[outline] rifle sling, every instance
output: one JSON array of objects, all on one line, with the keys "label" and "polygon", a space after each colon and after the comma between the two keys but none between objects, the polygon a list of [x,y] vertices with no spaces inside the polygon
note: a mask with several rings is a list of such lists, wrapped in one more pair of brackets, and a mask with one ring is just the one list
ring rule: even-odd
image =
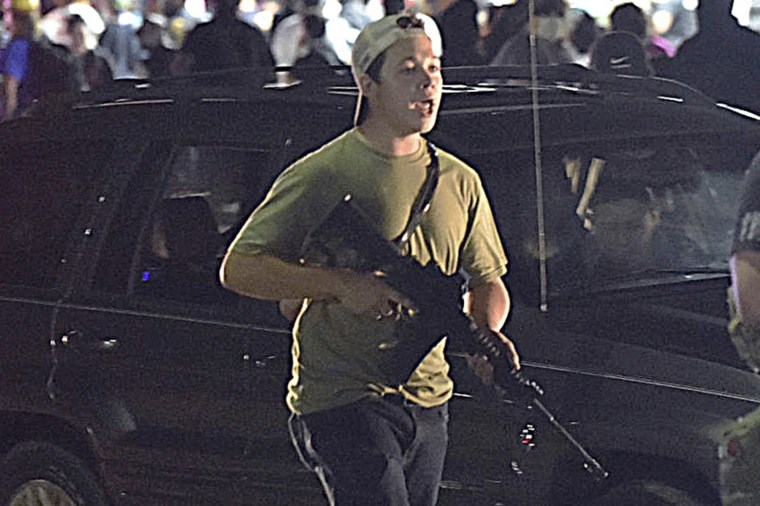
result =
[{"label": "rifle sling", "polygon": [[433,193],[437,186],[439,178],[440,168],[437,147],[432,143],[427,140],[427,148],[430,159],[430,161],[426,169],[426,178],[412,206],[409,219],[403,233],[396,239],[393,242],[397,247],[399,251],[403,251],[410,238],[414,231],[420,223],[423,215],[428,209]]}]

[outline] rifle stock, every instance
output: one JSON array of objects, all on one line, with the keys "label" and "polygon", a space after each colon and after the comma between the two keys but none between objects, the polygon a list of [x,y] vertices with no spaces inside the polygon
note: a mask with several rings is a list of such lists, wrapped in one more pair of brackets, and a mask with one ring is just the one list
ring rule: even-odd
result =
[{"label": "rifle stock", "polygon": [[502,392],[506,391],[524,401],[526,407],[531,407],[542,413],[553,426],[583,458],[585,469],[599,482],[608,475],[601,465],[562,425],[540,399],[545,394],[539,385],[510,366],[508,349],[495,332],[478,329],[467,315],[461,311],[463,278],[456,276],[447,276],[431,263],[425,267],[411,257],[403,255],[397,246],[383,237],[354,204],[348,194],[320,225],[308,235],[302,254],[302,262],[309,265],[318,265],[369,273],[380,271],[389,285],[415,302],[417,312],[403,315],[397,343],[383,367],[390,381],[396,384],[405,382],[430,350],[446,335],[450,346],[459,351],[471,354],[483,353],[494,368],[494,384]]}]

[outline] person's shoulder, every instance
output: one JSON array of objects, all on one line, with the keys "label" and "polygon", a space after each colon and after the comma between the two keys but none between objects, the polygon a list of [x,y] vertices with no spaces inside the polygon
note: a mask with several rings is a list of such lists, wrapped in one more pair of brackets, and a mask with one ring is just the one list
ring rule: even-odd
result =
[{"label": "person's shoulder", "polygon": [[236,31],[236,33],[241,34],[249,38],[266,43],[266,40],[263,33],[258,28],[243,20],[238,18],[233,18],[230,22],[230,26],[229,28]]},{"label": "person's shoulder", "polygon": [[351,130],[349,130],[328,141],[319,147],[307,153],[296,161],[290,166],[290,170],[295,170],[307,172],[322,172],[332,170],[339,159],[347,155],[352,149],[356,140]]},{"label": "person's shoulder", "polygon": [[7,63],[23,61],[28,58],[32,50],[32,48],[35,43],[29,39],[25,38],[12,38],[9,42],[4,51],[4,61]]},{"label": "person's shoulder", "polygon": [[28,38],[24,37],[14,37],[8,42],[7,49],[16,48],[27,48],[32,46],[35,42]]},{"label": "person's shoulder", "polygon": [[448,181],[461,191],[473,196],[480,194],[483,186],[482,179],[477,169],[457,156],[445,150],[439,148],[438,153],[442,180]]},{"label": "person's shoulder", "polygon": [[197,24],[188,32],[188,36],[194,33],[197,34],[201,34],[212,31],[218,26],[218,21],[217,23],[215,19],[211,19],[213,20],[201,22]]},{"label": "person's shoulder", "polygon": [[736,30],[737,39],[739,42],[740,47],[736,48],[737,52],[743,54],[744,50],[752,51],[755,55],[760,53],[760,34],[749,28],[744,26],[738,26]]},{"label": "person's shoulder", "polygon": [[452,171],[463,175],[469,177],[479,178],[477,171],[468,163],[444,148],[441,148],[436,145],[437,150],[442,170]]}]

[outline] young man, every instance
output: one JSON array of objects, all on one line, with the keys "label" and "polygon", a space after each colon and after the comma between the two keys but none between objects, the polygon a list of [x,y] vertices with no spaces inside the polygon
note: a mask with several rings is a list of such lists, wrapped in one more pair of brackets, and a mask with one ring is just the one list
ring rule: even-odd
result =
[{"label": "young man", "polygon": [[[255,210],[230,248],[220,272],[224,286],[241,294],[270,300],[305,299],[294,326],[293,371],[286,402],[293,413],[291,428],[301,450],[321,479],[331,505],[435,505],[447,443],[447,403],[454,390],[444,352],[445,338],[440,341],[401,385],[390,381],[380,365],[391,351],[395,331],[402,323],[395,308],[415,308],[415,302],[393,289],[379,276],[298,263],[305,237],[347,193],[388,240],[398,237],[406,226],[410,210],[425,179],[427,167],[436,155],[422,136],[434,127],[442,95],[440,36],[431,18],[397,14],[367,25],[356,40],[353,52],[353,73],[360,91],[358,125],[291,166],[281,174],[263,203]],[[509,311],[509,297],[500,277],[506,273],[506,260],[486,197],[476,172],[449,154],[439,151],[440,178],[429,207],[408,243],[410,255],[423,264],[434,262],[449,276],[461,269],[469,276],[468,309],[477,325],[499,332]],[[512,342],[499,333],[509,350],[513,367],[519,367],[519,359]]]}]

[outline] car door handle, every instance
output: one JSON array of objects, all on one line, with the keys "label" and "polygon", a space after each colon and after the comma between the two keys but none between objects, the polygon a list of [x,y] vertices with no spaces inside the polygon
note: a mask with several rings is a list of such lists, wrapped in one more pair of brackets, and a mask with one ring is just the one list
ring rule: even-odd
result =
[{"label": "car door handle", "polygon": [[243,359],[246,363],[250,363],[257,369],[269,369],[271,364],[279,357],[276,355],[269,355],[264,357],[258,358],[254,358],[249,354],[247,353],[243,355]]},{"label": "car door handle", "polygon": [[59,340],[62,345],[73,350],[88,351],[94,351],[101,352],[110,351],[118,347],[118,340],[114,338],[95,338],[87,336],[83,332],[75,330],[70,330],[60,336]]}]

